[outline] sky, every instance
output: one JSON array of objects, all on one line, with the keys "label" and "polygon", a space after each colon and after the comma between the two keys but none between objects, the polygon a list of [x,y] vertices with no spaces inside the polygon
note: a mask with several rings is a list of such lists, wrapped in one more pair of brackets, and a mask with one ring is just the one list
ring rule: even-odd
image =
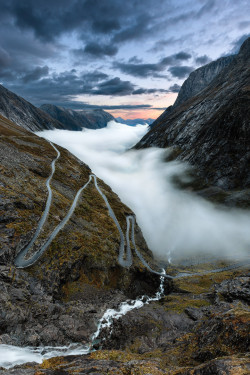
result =
[{"label": "sky", "polygon": [[165,108],[174,103],[181,85],[191,72],[199,67],[219,57],[237,52],[241,44],[250,34],[250,0],[71,0],[0,0],[0,83],[37,106],[48,103],[74,109],[95,108],[103,108],[116,117],[129,118],[157,118]]}]

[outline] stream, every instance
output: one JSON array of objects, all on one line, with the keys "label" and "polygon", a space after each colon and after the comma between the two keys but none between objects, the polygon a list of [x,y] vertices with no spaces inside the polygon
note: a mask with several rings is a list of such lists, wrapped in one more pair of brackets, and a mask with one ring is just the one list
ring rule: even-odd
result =
[{"label": "stream", "polygon": [[114,320],[118,319],[132,310],[138,309],[151,302],[160,300],[164,295],[164,270],[163,274],[160,278],[160,284],[155,296],[151,297],[145,295],[141,296],[134,300],[128,300],[121,303],[117,309],[107,309],[97,324],[97,328],[91,337],[88,345],[74,344],[67,346],[56,347],[46,346],[34,347],[36,348],[28,347],[23,348],[10,345],[0,345],[0,367],[3,367],[7,369],[29,362],[41,363],[46,359],[59,356],[78,355],[85,355],[95,350],[93,348],[96,342],[104,340],[102,339],[98,340],[98,338],[103,329],[109,329],[109,335],[112,331],[112,324]]}]

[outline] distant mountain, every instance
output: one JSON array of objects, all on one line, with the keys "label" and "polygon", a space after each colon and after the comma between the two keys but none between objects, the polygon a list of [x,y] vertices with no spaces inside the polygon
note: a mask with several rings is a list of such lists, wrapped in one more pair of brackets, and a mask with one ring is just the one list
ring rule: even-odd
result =
[{"label": "distant mountain", "polygon": [[[216,62],[199,69],[191,75],[183,85],[182,93],[187,92],[186,99],[184,95],[180,97],[179,104],[173,106],[165,117],[161,116],[155,123],[153,127],[136,146],[136,148],[143,148],[152,146],[165,147],[173,146],[179,159],[189,162],[197,167],[200,175],[204,177],[209,184],[213,184],[224,189],[243,188],[250,188],[250,64],[250,37],[243,44],[238,54],[233,57],[226,66],[222,67],[221,62],[226,60],[219,60],[220,68],[213,70],[213,74],[208,73],[210,77],[198,86],[203,89],[193,96],[195,83],[194,77],[200,76],[200,72],[208,72],[209,66],[216,66]],[[205,83],[214,76],[209,84]],[[189,85],[188,80],[191,80]]]},{"label": "distant mountain", "polygon": [[138,124],[148,124],[148,125],[152,124],[155,120],[150,118],[146,119],[128,119],[124,120],[123,118],[119,117],[117,117],[116,120],[120,123],[132,126],[134,126]]},{"label": "distant mountain", "polygon": [[67,129],[74,130],[81,130],[82,128],[97,129],[101,128],[106,127],[109,121],[115,121],[115,118],[110,114],[101,109],[97,109],[77,110],[67,109],[63,107],[49,104],[43,104],[40,108],[56,120],[61,122]]},{"label": "distant mountain", "polygon": [[56,128],[63,129],[64,125],[52,118],[46,113],[40,109],[36,107],[21,97],[17,95],[0,85],[0,114],[6,118],[14,122],[25,129],[33,131],[39,131]]}]

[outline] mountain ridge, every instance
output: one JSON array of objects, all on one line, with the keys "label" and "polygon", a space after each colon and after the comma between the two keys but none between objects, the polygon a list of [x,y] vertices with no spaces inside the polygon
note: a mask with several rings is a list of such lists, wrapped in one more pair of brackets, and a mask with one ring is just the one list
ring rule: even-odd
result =
[{"label": "mountain ridge", "polygon": [[56,120],[67,126],[67,129],[72,130],[82,130],[82,128],[95,129],[99,129],[107,126],[107,123],[112,120],[115,121],[115,118],[110,114],[101,109],[94,109],[78,110],[68,109],[63,107],[50,104],[43,104],[40,108],[49,115]]},{"label": "mountain ridge", "polygon": [[124,119],[120,117],[117,117],[116,120],[120,123],[127,125],[134,126],[138,124],[144,124],[151,125],[155,120],[150,118],[146,119],[137,118],[137,119]]},{"label": "mountain ridge", "polygon": [[65,127],[61,123],[55,120],[43,111],[30,103],[23,98],[17,95],[0,84],[0,114],[6,118],[29,131],[33,131],[50,130],[54,128],[62,129]]}]

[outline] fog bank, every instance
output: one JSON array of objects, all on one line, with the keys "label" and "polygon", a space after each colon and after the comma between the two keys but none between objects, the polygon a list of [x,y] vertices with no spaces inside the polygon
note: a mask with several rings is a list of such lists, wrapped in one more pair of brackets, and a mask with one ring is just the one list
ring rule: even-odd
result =
[{"label": "fog bank", "polygon": [[105,181],[134,212],[148,245],[156,257],[166,260],[173,260],[179,258],[201,257],[209,255],[213,257],[238,259],[246,257],[249,253],[250,243],[250,216],[249,212],[234,209],[226,210],[217,207],[193,194],[178,190],[172,183],[173,176],[183,174],[188,166],[175,161],[165,163],[164,159],[168,150],[153,148],[142,150],[128,150],[147,132],[148,127],[144,125],[131,126],[110,122],[107,128],[96,130],[87,129],[80,132],[62,130],[44,131],[37,134],[48,139],[57,144],[63,146],[91,167],[94,173]]}]

